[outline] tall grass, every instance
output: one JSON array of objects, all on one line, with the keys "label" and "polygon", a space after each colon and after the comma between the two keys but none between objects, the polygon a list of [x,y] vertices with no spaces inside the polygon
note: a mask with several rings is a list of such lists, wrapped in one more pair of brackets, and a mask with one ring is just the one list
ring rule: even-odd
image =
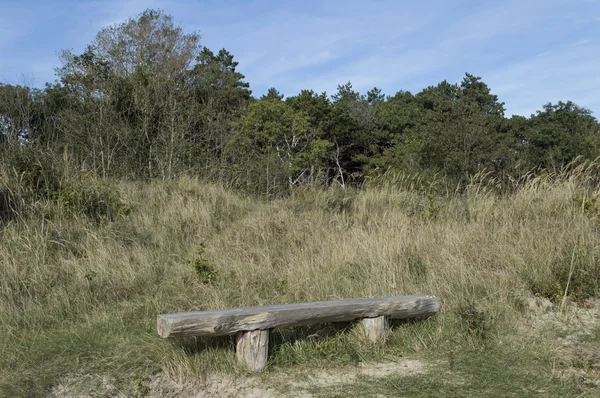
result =
[{"label": "tall grass", "polygon": [[[499,194],[495,182],[480,176],[464,190],[439,196],[425,188],[392,182],[372,185],[361,190],[339,189],[296,191],[290,197],[267,202],[249,198],[219,186],[184,177],[176,181],[144,183],[94,180],[91,176],[64,193],[28,201],[20,218],[1,227],[0,237],[0,392],[12,395],[40,393],[68,375],[92,373],[108,374],[125,384],[138,377],[161,369],[173,377],[185,379],[213,369],[227,369],[234,366],[231,352],[219,347],[232,344],[227,340],[173,343],[158,340],[154,328],[157,313],[386,295],[431,294],[441,298],[442,310],[438,317],[411,335],[410,328],[395,331],[387,348],[402,351],[419,350],[449,342],[470,344],[497,339],[502,333],[517,329],[526,300],[537,294],[559,303],[564,296],[577,300],[598,294],[600,267],[598,258],[600,207],[595,165],[587,164],[556,175],[533,176],[514,183],[510,194]],[[298,363],[333,353],[347,359],[370,354],[348,335],[321,333],[324,337],[313,344],[293,345],[288,338],[276,354],[275,364]],[[108,210],[108,215],[97,217],[94,212]],[[2,178],[14,185],[7,174]]]}]

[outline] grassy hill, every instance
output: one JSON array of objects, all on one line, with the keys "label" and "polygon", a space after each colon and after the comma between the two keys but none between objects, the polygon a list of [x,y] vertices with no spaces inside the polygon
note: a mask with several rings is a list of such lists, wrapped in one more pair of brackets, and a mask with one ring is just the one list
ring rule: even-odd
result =
[{"label": "grassy hill", "polygon": [[[394,395],[398,384],[408,396],[426,396],[434,390],[456,395],[573,395],[590,393],[599,376],[594,358],[581,362],[556,344],[562,333],[560,327],[536,327],[535,316],[566,313],[590,306],[600,284],[599,189],[593,184],[594,164],[560,174],[526,178],[502,193],[482,175],[463,191],[441,194],[433,188],[418,187],[410,178],[390,178],[358,190],[336,188],[296,190],[290,197],[268,201],[255,199],[219,186],[184,177],[168,182],[103,181],[83,176],[69,178],[57,195],[35,200],[23,189],[25,202],[19,219],[5,222],[0,231],[0,384],[1,396],[42,396],[64,382],[76,385],[80,394],[99,389],[98,380],[106,380],[125,395],[150,395],[149,380],[159,374],[165,379],[191,383],[215,372],[241,374],[235,363],[231,338],[195,339],[172,342],[158,339],[154,323],[158,313],[386,295],[430,294],[440,297],[443,310],[433,319],[394,326],[384,347],[373,349],[347,324],[294,329],[277,334],[267,375],[304,369],[340,368],[397,357],[420,358],[438,370],[426,377],[414,375],[402,381],[389,377],[378,393]],[[597,347],[600,329],[596,324],[582,334],[581,346]],[[364,395],[367,382],[348,388],[348,394]],[[553,303],[551,308],[531,311],[535,302]],[[583,372],[576,377],[565,378],[567,368]],[[9,175],[2,176],[7,184],[19,188]]]}]

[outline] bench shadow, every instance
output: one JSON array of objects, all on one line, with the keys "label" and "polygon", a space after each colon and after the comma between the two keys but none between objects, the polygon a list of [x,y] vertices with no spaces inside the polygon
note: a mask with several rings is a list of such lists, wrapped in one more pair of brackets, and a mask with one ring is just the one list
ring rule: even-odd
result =
[{"label": "bench shadow", "polygon": [[172,340],[172,343],[179,348],[188,356],[194,356],[210,349],[230,349],[235,350],[236,344],[235,335],[228,335],[224,336],[217,336],[195,337],[184,337]]},{"label": "bench shadow", "polygon": [[[269,337],[269,357],[281,347],[287,344],[293,344],[297,341],[302,340],[309,341],[315,339],[325,339],[335,337],[345,333],[353,327],[356,322],[335,322],[337,323],[318,324],[307,326],[301,326],[276,330],[271,330]],[[198,355],[207,350],[218,349],[236,350],[236,334],[231,335],[221,336],[183,337],[171,340],[173,344],[181,350],[188,356]]]},{"label": "bench shadow", "polygon": [[421,324],[425,321],[426,321],[431,317],[414,317],[416,318],[396,319],[388,319],[387,322],[387,326],[390,330],[394,330],[395,329],[406,325]]},{"label": "bench shadow", "polygon": [[278,330],[273,330],[270,334],[270,339],[269,343],[271,347],[276,347],[285,344],[292,344],[300,340],[323,339],[334,337],[346,332],[353,328],[356,322],[352,321],[348,322],[327,323],[304,326],[300,326]]},{"label": "bench shadow", "polygon": [[[353,321],[328,323],[271,330],[269,337],[269,358],[271,358],[287,346],[292,345],[298,341],[323,341],[334,338],[347,333],[356,326],[359,320]],[[183,351],[186,355],[191,356],[199,354],[207,350],[216,349],[225,349],[235,351],[236,347],[236,334],[222,336],[184,337],[172,340],[172,343]],[[421,323],[428,318],[409,318],[407,319],[388,319],[387,323],[387,327],[392,330],[403,326]]]}]

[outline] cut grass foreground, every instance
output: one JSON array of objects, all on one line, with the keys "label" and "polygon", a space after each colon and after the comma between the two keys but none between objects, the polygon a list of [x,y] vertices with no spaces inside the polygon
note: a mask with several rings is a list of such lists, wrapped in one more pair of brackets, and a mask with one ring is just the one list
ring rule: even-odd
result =
[{"label": "cut grass foreground", "polygon": [[[408,358],[423,361],[425,372],[405,375],[391,373],[375,381],[364,373],[346,386],[317,386],[306,393],[325,396],[403,395],[410,396],[592,396],[598,371],[593,358],[583,363],[560,343],[560,322],[541,329],[532,326],[537,313],[526,310],[535,296],[555,302],[549,313],[560,313],[565,291],[570,303],[584,304],[584,300],[598,295],[600,269],[598,223],[600,212],[596,188],[589,183],[588,169],[580,169],[565,175],[540,177],[519,184],[513,193],[502,195],[489,192],[485,183],[472,184],[465,193],[434,196],[388,184],[359,191],[337,189],[298,191],[291,197],[267,202],[244,197],[222,187],[185,178],[169,182],[144,183],[88,181],[85,188],[117,193],[128,209],[111,218],[93,217],[78,209],[91,207],[70,193],[69,200],[39,201],[27,205],[21,220],[3,226],[0,237],[0,396],[84,395],[92,391],[109,396],[151,395],[158,378],[183,385],[210,379],[211,373],[244,375],[235,363],[231,338],[159,340],[154,327],[157,313],[389,295],[430,294],[440,297],[443,310],[433,319],[394,325],[385,346],[376,348],[367,345],[351,324],[325,325],[274,332],[268,372],[254,377],[272,384],[278,374],[293,374]],[[583,334],[571,333],[593,351],[598,345],[598,327]],[[585,376],[565,377],[571,368],[577,368]],[[563,312],[575,311],[577,304],[567,304]],[[292,394],[293,386],[281,394]]]}]

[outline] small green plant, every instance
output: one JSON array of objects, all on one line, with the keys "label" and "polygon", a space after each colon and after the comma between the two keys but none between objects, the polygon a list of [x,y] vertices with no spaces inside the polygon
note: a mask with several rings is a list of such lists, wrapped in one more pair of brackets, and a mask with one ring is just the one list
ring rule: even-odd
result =
[{"label": "small green plant", "polygon": [[534,285],[531,289],[532,292],[535,296],[549,299],[551,302],[555,303],[560,302],[564,293],[564,289],[560,281],[554,280],[553,282],[545,285],[539,284]]},{"label": "small green plant", "polygon": [[576,195],[573,199],[574,204],[579,208],[583,210],[583,212],[600,224],[600,203],[598,195],[593,195],[590,197],[585,197],[580,195]]},{"label": "small green plant", "polygon": [[138,379],[134,380],[134,384],[136,389],[136,398],[138,398],[145,397],[150,391],[150,387],[145,383],[150,379],[146,376],[143,376]]},{"label": "small green plant", "polygon": [[472,301],[459,308],[458,314],[462,324],[465,328],[469,336],[477,340],[485,341],[487,336],[488,322],[486,314],[478,308],[474,301]]},{"label": "small green plant", "polygon": [[339,348],[338,347],[338,341],[333,337],[326,337],[319,341],[318,342],[315,347],[316,351],[324,358],[328,358],[330,359],[335,357],[338,353]]},{"label": "small green plant", "polygon": [[210,264],[208,260],[205,259],[205,245],[202,243],[199,248],[197,257],[190,262],[192,266],[196,272],[202,284],[210,284],[214,282],[217,276],[217,272],[214,267],[214,266]]},{"label": "small green plant", "polygon": [[424,211],[424,215],[426,219],[430,219],[433,220],[437,219],[438,216],[441,210],[442,206],[438,204],[434,195],[432,194],[428,194],[427,197],[428,202],[427,207]]}]

